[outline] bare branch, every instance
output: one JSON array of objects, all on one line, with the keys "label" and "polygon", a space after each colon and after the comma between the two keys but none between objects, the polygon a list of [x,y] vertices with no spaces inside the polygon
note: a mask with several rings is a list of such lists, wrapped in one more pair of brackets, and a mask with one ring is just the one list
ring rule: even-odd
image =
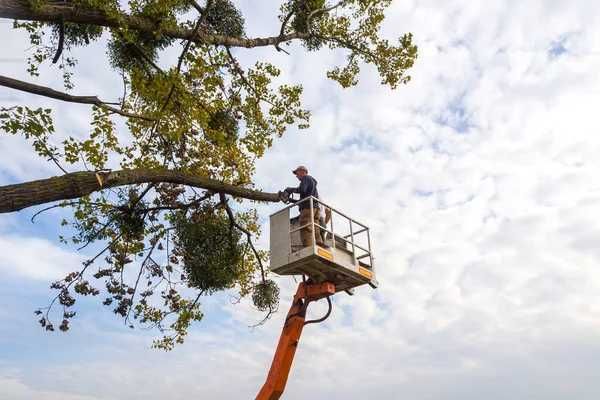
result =
[{"label": "bare branch", "polygon": [[191,0],[190,3],[200,14],[202,14],[204,13],[204,9],[195,1]]},{"label": "bare branch", "polygon": [[144,116],[133,114],[107,105],[113,103],[108,103],[101,100],[96,96],[75,96],[46,87],[26,82],[0,75],[0,86],[3,86],[33,94],[47,97],[67,102],[94,105],[99,107],[107,111],[131,118],[137,118],[152,121],[155,119]]},{"label": "bare branch", "polygon": [[[115,243],[121,238],[120,234],[110,241],[110,243],[99,252],[91,259],[87,260],[83,263],[83,268],[77,272],[77,276],[76,276],[65,286],[63,290],[69,291],[68,290],[78,279],[82,278],[85,272],[95,261],[99,257],[103,254]],[[54,304],[59,297],[60,293],[54,297],[46,309],[45,318],[49,321],[49,314]]]},{"label": "bare branch", "polygon": [[[287,24],[293,15],[295,10],[291,10],[286,16],[282,22],[282,24],[280,30],[279,38],[283,38]],[[277,43],[276,42],[275,47],[278,51],[282,51],[289,55],[289,53],[281,48],[279,45],[281,43]]]},{"label": "bare branch", "polygon": [[269,309],[267,313],[263,319],[257,323],[249,326],[251,328],[255,328],[262,325],[268,320],[271,318],[274,313],[278,311],[277,309],[273,309],[273,307],[269,305]]},{"label": "bare branch", "polygon": [[75,202],[61,203],[46,207],[36,212],[31,218],[31,222],[33,223],[35,222],[35,218],[40,214],[46,211],[48,211],[52,209],[65,207],[70,205],[74,205],[78,203],[77,201],[73,201]]},{"label": "bare branch", "polygon": [[[44,212],[57,208],[61,208],[70,206],[75,205],[79,203],[79,201],[73,201],[71,202],[61,203],[50,206],[42,209],[36,212],[31,218],[31,222],[35,224],[35,219],[36,217]],[[105,203],[101,203],[93,202],[88,204],[97,207],[115,207],[113,206]]]},{"label": "bare branch", "polygon": [[53,64],[57,64],[58,60],[62,54],[64,45],[64,40],[65,32],[64,21],[61,20],[59,24],[59,39],[57,49],[52,61]]},{"label": "bare branch", "polygon": [[47,144],[43,142],[39,142],[44,148],[49,159],[50,160],[64,173],[68,173],[68,171],[63,167],[50,149],[49,149]]}]

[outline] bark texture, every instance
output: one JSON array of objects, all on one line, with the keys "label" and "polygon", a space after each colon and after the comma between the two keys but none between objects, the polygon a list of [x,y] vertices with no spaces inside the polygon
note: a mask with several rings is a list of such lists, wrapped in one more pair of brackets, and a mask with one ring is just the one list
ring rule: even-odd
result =
[{"label": "bark texture", "polygon": [[187,174],[178,171],[168,170],[155,170],[137,169],[135,170],[123,170],[108,172],[76,172],[54,177],[11,185],[0,186],[0,213],[6,213],[18,211],[28,207],[53,202],[78,198],[100,190],[120,186],[144,183],[171,183],[200,188],[220,193],[225,193],[235,197],[268,202],[280,202],[278,193],[269,193],[228,184],[205,177]]},{"label": "bark texture", "polygon": [[[57,22],[61,21],[107,27],[117,27],[121,23],[129,28],[143,32],[152,33],[156,32],[158,28],[155,23],[145,18],[130,16],[122,13],[120,20],[110,16],[98,11],[77,7],[67,2],[59,2],[44,4],[33,9],[28,4],[27,0],[0,0],[0,18],[49,22]],[[178,26],[170,28],[164,28],[159,31],[164,35],[176,39],[189,39],[194,42],[208,44],[250,48],[255,47],[274,45],[296,39],[306,39],[310,35],[306,33],[293,33],[285,35],[261,38],[242,38],[203,33]]]}]

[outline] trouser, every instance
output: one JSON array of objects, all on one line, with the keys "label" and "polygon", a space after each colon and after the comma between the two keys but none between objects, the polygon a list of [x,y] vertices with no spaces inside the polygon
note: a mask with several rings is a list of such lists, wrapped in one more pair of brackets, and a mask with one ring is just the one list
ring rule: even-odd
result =
[{"label": "trouser", "polygon": [[[311,217],[311,208],[308,208],[300,210],[300,216],[299,220],[300,226],[308,225],[301,229],[300,234],[303,247],[313,246],[313,230],[316,238],[316,243],[323,246],[323,240],[321,234],[321,229],[315,229],[315,225],[319,224],[320,215],[319,208],[313,208],[314,213]],[[311,225],[311,219],[315,223]]]}]

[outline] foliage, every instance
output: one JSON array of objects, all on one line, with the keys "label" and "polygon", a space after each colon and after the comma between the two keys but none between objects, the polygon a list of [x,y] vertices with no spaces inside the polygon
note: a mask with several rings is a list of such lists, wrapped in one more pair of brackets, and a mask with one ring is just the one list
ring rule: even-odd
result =
[{"label": "foliage", "polygon": [[[96,172],[100,185],[107,168],[169,170],[206,177],[230,184],[251,187],[256,162],[291,127],[308,128],[310,113],[301,105],[302,85],[283,83],[280,70],[257,52],[256,62],[242,67],[234,47],[213,42],[217,39],[247,47],[263,45],[246,37],[245,16],[231,0],[210,0],[199,3],[182,0],[74,0],[60,4],[77,12],[92,10],[110,20],[109,27],[63,21],[15,22],[14,28],[25,30],[32,45],[27,67],[30,76],[40,76],[41,66],[55,59],[67,90],[73,89],[77,61],[72,55],[75,48],[106,38],[108,64],[123,80],[123,96],[116,103],[122,112],[132,116],[123,120],[101,105],[92,107],[89,132],[56,143],[52,109],[21,106],[0,108],[0,129],[9,134],[21,134],[30,141],[38,155],[57,164],[63,170],[82,167]],[[59,330],[68,331],[78,296],[97,297],[129,326],[156,328],[164,335],[153,345],[168,350],[183,341],[191,322],[202,320],[201,297],[224,291],[237,291],[240,297],[250,296],[257,309],[271,313],[278,307],[279,289],[263,268],[268,255],[250,242],[260,233],[256,209],[239,201],[231,207],[220,193],[194,190],[181,185],[153,183],[100,191],[88,196],[59,204],[72,210],[72,217],[63,219],[61,240],[93,255],[80,268],[50,286],[58,292],[49,306],[38,311],[40,325],[49,331],[55,330],[53,306],[58,305]],[[282,0],[280,23],[275,42],[277,49],[287,41],[300,40],[307,51],[330,49],[346,53],[346,65],[334,67],[325,74],[345,88],[356,85],[362,65],[375,65],[382,83],[394,88],[411,80],[407,74],[418,54],[410,34],[403,35],[395,44],[380,36],[386,10],[392,0]],[[50,0],[29,0],[32,10],[46,6]],[[169,31],[189,31],[184,40],[178,40]],[[143,21],[147,29],[131,27],[130,20]]]},{"label": "foliage", "polygon": [[38,155],[46,159],[53,159],[58,156],[58,149],[48,143],[50,137],[54,132],[54,125],[51,116],[51,109],[45,108],[32,109],[25,106],[15,106],[11,107],[0,107],[0,130],[9,134],[22,134],[26,139],[31,140],[33,148]]},{"label": "foliage", "polygon": [[[405,34],[400,37],[398,45],[394,45],[389,40],[380,38],[380,30],[385,18],[385,12],[392,0],[343,0],[330,7],[326,7],[323,0],[288,0],[281,10],[290,13],[295,17],[289,27],[295,31],[311,33],[303,42],[308,50],[315,50],[327,45],[331,49],[349,49],[346,65],[336,67],[326,73],[328,77],[336,81],[344,88],[356,85],[361,62],[376,66],[383,83],[395,89],[399,84],[407,84],[410,80],[410,76],[404,73],[414,65],[417,54],[417,48],[412,41],[412,34]],[[324,9],[331,8],[331,12],[319,12]]]}]

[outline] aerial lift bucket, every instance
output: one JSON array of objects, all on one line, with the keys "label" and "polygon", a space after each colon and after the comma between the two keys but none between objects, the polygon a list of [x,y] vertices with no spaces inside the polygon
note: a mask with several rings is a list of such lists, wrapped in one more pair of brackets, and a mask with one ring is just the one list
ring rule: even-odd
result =
[{"label": "aerial lift bucket", "polygon": [[[309,277],[315,282],[333,282],[337,291],[350,290],[355,287],[368,284],[375,288],[377,284],[369,228],[365,225],[313,197],[308,197],[271,215],[270,220],[270,270],[280,275],[301,275]],[[328,222],[315,217],[301,226],[299,217],[290,217],[292,208],[303,202],[308,202],[312,215],[322,215],[321,209],[328,209],[332,215]],[[313,236],[307,238],[307,233]]]},{"label": "aerial lift bucket", "polygon": [[[311,219],[307,224],[300,225],[299,218],[290,218],[290,211],[298,202],[277,212],[270,217],[270,230],[271,271],[281,275],[302,275],[304,281],[299,284],[290,309],[286,317],[277,348],[266,381],[255,400],[276,400],[280,398],[284,390],[303,328],[305,324],[322,322],[330,315],[332,306],[330,296],[343,290],[352,295],[353,288],[367,283],[373,288],[377,287],[371,245],[369,228],[313,197],[300,200],[309,202]],[[306,321],[306,313],[309,303],[326,297],[329,307],[327,314],[321,319]],[[328,208],[332,216],[330,220],[326,222],[316,217],[322,207]],[[341,226],[348,227],[345,231]]]}]

